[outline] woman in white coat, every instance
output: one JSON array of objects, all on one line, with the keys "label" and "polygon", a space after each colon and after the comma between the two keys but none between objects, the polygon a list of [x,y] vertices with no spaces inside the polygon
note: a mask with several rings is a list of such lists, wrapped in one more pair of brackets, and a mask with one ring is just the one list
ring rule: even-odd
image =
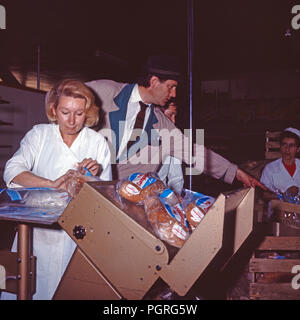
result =
[{"label": "woman in white coat", "polygon": [[287,128],[281,133],[280,140],[280,146],[281,158],[271,162],[272,163],[267,164],[262,173],[260,181],[268,188],[274,192],[280,191],[285,192],[288,188],[293,187],[298,187],[300,190],[300,160],[296,156],[300,149],[300,130],[293,128]]},{"label": "woman in white coat", "polygon": [[[99,108],[95,105],[93,94],[81,81],[67,79],[60,82],[51,89],[46,104],[46,114],[52,124],[40,124],[33,127],[21,141],[20,147],[6,165],[4,173],[4,179],[8,187],[47,187],[65,189],[65,178],[70,170],[78,166],[87,168],[94,176],[98,176],[103,180],[111,180],[110,152],[107,142],[103,136],[90,128],[98,123],[99,117]],[[65,231],[40,228],[34,228],[33,235],[33,253],[37,258],[37,279],[36,292],[32,298],[36,299],[51,299],[74,251],[76,245]],[[4,292],[2,299],[10,298],[10,294]],[[16,238],[12,249],[16,250]]]}]

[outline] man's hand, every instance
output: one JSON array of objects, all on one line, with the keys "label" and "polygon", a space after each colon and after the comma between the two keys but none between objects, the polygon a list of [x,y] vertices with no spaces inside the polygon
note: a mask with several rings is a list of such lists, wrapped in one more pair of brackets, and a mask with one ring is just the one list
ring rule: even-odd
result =
[{"label": "man's hand", "polygon": [[267,191],[267,188],[257,180],[253,177],[249,175],[240,169],[238,167],[236,174],[236,179],[243,183],[244,187],[253,187],[255,188],[257,186],[263,189],[263,190]]}]

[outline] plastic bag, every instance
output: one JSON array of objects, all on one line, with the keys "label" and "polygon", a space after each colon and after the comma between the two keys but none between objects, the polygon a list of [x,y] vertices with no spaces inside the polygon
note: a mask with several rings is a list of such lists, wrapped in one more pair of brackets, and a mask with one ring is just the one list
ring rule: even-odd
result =
[{"label": "plastic bag", "polygon": [[184,243],[188,239],[190,232],[187,220],[180,200],[172,190],[168,188],[163,191],[160,195],[156,195],[149,197],[144,200],[144,206],[146,214],[151,225],[154,231],[160,239],[165,241],[174,246],[180,248]]},{"label": "plastic bag", "polygon": [[189,190],[185,189],[185,195],[183,199],[183,206],[185,210],[187,219],[192,230],[194,230],[202,220],[209,209],[212,206],[216,199],[213,197]]},{"label": "plastic bag", "polygon": [[85,182],[96,181],[100,181],[100,178],[94,176],[85,168],[78,167],[76,170],[70,170],[67,175],[65,179],[65,184],[66,190],[70,197],[73,198],[78,194],[82,187]]},{"label": "plastic bag", "polygon": [[300,204],[300,199],[299,188],[296,186],[291,186],[293,187],[289,187],[285,192],[283,192],[277,188],[275,188],[275,192],[279,200],[283,201],[284,202],[292,203],[296,204]]},{"label": "plastic bag", "polygon": [[17,188],[15,189],[7,188],[5,189],[0,189],[1,199],[1,203],[22,205],[27,207],[46,208],[50,209],[53,208],[65,208],[68,204],[70,200],[68,193],[63,191],[51,188]]},{"label": "plastic bag", "polygon": [[165,184],[161,181],[155,173],[150,172],[148,173],[133,173],[128,177],[119,181],[116,187],[117,192],[121,197],[137,204],[141,205],[146,198],[162,192],[166,188]]}]

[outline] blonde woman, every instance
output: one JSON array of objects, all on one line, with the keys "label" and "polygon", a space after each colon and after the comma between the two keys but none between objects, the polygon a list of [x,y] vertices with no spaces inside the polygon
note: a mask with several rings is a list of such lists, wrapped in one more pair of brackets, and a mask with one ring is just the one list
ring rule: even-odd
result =
[{"label": "blonde woman", "polygon": [[[94,176],[98,176],[103,180],[111,180],[110,151],[105,138],[99,133],[89,128],[97,124],[99,119],[99,108],[95,105],[93,93],[82,82],[70,79],[61,81],[51,89],[47,98],[46,107],[46,114],[51,123],[35,125],[25,136],[20,143],[20,147],[6,165],[4,173],[4,179],[8,187],[48,187],[64,189],[64,178],[68,171],[79,165],[88,169]],[[70,237],[62,230],[54,230],[39,228],[34,228],[33,252],[37,259],[37,281],[36,294],[32,297],[36,299],[51,299],[76,246]],[[10,294],[4,292],[2,298],[11,298]],[[12,248],[16,250],[16,239]]]}]

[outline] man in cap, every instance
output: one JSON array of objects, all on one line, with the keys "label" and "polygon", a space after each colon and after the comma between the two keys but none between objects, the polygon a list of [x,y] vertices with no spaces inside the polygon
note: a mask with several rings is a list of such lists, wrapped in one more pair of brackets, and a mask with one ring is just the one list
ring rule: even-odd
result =
[{"label": "man in cap", "polygon": [[300,130],[293,128],[287,128],[281,133],[280,138],[280,146],[281,158],[271,162],[266,165],[262,173],[260,181],[269,189],[275,192],[279,191],[284,192],[288,189],[292,187],[295,189],[300,187],[300,160],[296,158],[296,154],[300,151]]},{"label": "man in cap", "polygon": [[[174,156],[178,159],[187,163],[190,159],[189,140],[163,113],[158,106],[164,106],[171,99],[176,97],[176,89],[181,77],[180,67],[177,58],[166,56],[153,56],[148,59],[143,75],[138,82],[133,84],[121,83],[109,80],[97,80],[86,83],[95,93],[101,101],[101,107],[104,113],[101,133],[107,137],[111,147],[111,153],[115,155],[116,164],[113,168],[114,178],[121,179],[135,172],[157,172],[162,161],[169,155]],[[216,153],[196,143],[194,149],[196,155],[193,164],[196,172],[208,174],[217,179],[230,183],[236,178],[246,186],[258,186],[265,188],[256,179],[248,175],[237,166]]]}]

